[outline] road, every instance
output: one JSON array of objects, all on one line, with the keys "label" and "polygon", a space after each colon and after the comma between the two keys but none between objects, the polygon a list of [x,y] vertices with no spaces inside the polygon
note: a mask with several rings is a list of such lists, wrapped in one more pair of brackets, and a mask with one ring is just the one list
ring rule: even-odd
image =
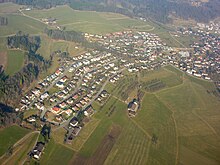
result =
[{"label": "road", "polygon": [[[79,113],[79,112],[83,111],[94,102],[104,89],[107,84],[112,77],[113,77],[119,73],[126,69],[127,68],[123,68],[121,69],[116,73],[110,77],[107,78],[107,79],[98,92],[89,103],[86,104],[82,109],[83,110],[78,111],[76,115],[77,117]],[[67,121],[65,121],[59,125],[59,126],[52,130],[55,131],[58,129],[69,125],[69,121],[70,122],[72,118],[68,119]]]}]

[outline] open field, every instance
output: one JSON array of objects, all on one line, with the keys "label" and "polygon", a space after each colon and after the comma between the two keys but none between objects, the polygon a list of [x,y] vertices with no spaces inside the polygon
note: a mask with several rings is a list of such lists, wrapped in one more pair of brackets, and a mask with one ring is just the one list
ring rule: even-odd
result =
[{"label": "open field", "polygon": [[0,16],[7,17],[8,19],[8,25],[6,26],[0,26],[0,36],[5,36],[14,34],[18,32],[19,31],[21,31],[25,33],[32,34],[38,34],[43,31],[46,26],[46,25],[40,22],[30,18],[17,14],[0,14]]},{"label": "open field", "polygon": [[11,75],[12,75],[17,72],[20,71],[21,68],[23,67],[24,61],[25,56],[23,51],[17,50],[8,50],[7,57],[6,73],[6,74]]},{"label": "open field", "polygon": [[29,131],[29,130],[22,128],[18,126],[10,126],[10,127],[2,129],[1,131],[0,129],[0,147],[1,145],[0,150],[0,156],[4,154],[8,149],[11,146],[15,143],[20,139],[26,135]]},{"label": "open field", "polygon": [[0,13],[13,13],[18,11],[18,10],[23,6],[12,3],[1,3],[0,6]]},{"label": "open field", "polygon": [[6,66],[7,64],[7,52],[0,52],[0,57],[1,61],[0,62],[0,66],[3,66],[3,70]]},{"label": "open field", "polygon": [[60,40],[55,40],[50,38],[45,35],[42,34],[41,37],[41,46],[38,50],[37,53],[41,54],[41,55],[47,59],[49,59],[51,53],[58,50],[63,51],[68,51],[70,54],[70,56],[75,56],[79,54],[85,50],[80,46],[80,45],[73,42],[66,41]]},{"label": "open field", "polygon": [[47,10],[41,10],[40,14],[38,10],[27,11],[24,13],[32,17],[39,19],[51,17],[56,18],[57,20],[58,25],[67,27],[66,28],[66,30],[73,30],[92,33],[107,33],[124,30],[129,29],[133,29],[137,26],[144,26],[149,28],[147,29],[152,29],[152,26],[148,25],[147,23],[124,16],[119,14],[107,13],[102,13],[90,11],[78,11],[74,10],[67,6],[61,6],[56,8]]},{"label": "open field", "polygon": [[1,160],[0,161],[2,161],[1,164],[22,164],[27,161],[29,160],[27,159],[29,159],[27,154],[31,151],[36,143],[36,141],[38,137],[39,133],[32,133],[28,138],[24,140],[20,143],[19,144],[17,147],[13,148],[13,152],[11,156],[2,158],[5,160]]},{"label": "open field", "polygon": [[68,163],[72,157],[74,153],[74,151],[60,144],[54,142],[53,137],[48,144],[47,144],[41,159],[40,162],[40,164],[56,165],[63,164],[68,164]]},{"label": "open field", "polygon": [[[95,104],[94,105],[98,111],[94,117],[101,120],[92,134],[83,146],[81,150],[76,154],[71,162],[76,162],[84,164],[92,164],[87,162],[93,159],[99,149],[104,152],[102,157],[106,157],[104,165],[105,164],[162,164],[160,165],[169,164],[218,164],[220,161],[218,156],[220,152],[219,149],[219,139],[220,127],[219,114],[218,110],[219,104],[218,98],[206,92],[206,88],[214,89],[212,83],[197,83],[203,80],[195,79],[196,81],[182,72],[171,66],[167,66],[157,71],[146,73],[147,76],[142,78],[148,81],[147,77],[161,78],[169,84],[164,90],[160,90],[156,92],[150,93],[146,92],[139,111],[135,118],[129,119],[126,114],[126,105],[115,97],[113,90],[120,82],[116,85],[110,84],[105,88],[112,92],[112,96],[102,108]],[[113,125],[117,125],[120,129],[120,134],[113,144],[110,145],[111,151],[106,148],[105,152],[99,147],[106,138]],[[107,117],[108,111],[115,105],[116,109],[110,117]],[[151,139],[153,135],[159,139],[154,144]],[[174,83],[170,80],[176,82],[176,78],[178,83]],[[104,155],[108,152],[108,156]]]}]

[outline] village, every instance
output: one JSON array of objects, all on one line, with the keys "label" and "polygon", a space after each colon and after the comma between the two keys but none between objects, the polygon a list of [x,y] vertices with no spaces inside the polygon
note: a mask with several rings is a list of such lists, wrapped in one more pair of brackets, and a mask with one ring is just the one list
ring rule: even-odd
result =
[{"label": "village", "polygon": [[[73,140],[80,132],[83,126],[82,122],[83,118],[92,116],[96,111],[92,106],[93,102],[96,101],[104,105],[110,94],[105,90],[105,86],[109,83],[115,84],[124,76],[124,72],[135,74],[141,71],[145,71],[154,70],[167,65],[172,65],[190,75],[210,81],[212,76],[212,67],[216,68],[216,72],[219,74],[220,69],[219,64],[219,40],[213,39],[213,42],[207,42],[213,45],[210,46],[207,45],[199,49],[194,44],[194,51],[190,52],[181,50],[177,50],[166,45],[157,35],[145,32],[139,32],[125,31],[109,34],[105,36],[84,33],[87,40],[91,42],[96,42],[107,50],[103,51],[93,50],[86,52],[76,57],[64,57],[62,60],[62,64],[53,74],[49,75],[44,79],[38,82],[38,85],[23,96],[19,106],[16,110],[19,111],[27,111],[34,108],[39,110],[40,114],[40,118],[44,123],[48,122],[54,125],[54,128],[65,128],[67,131],[66,142]],[[130,102],[128,104],[128,108],[127,112],[129,117],[135,117],[138,112],[140,102],[135,98]],[[213,47],[211,51],[216,53],[216,57],[206,55],[202,55],[206,52],[206,48],[210,48]],[[32,116],[29,120],[34,122],[36,119]],[[40,148],[42,148],[42,144],[39,143]],[[206,35],[204,38],[208,40]]]}]

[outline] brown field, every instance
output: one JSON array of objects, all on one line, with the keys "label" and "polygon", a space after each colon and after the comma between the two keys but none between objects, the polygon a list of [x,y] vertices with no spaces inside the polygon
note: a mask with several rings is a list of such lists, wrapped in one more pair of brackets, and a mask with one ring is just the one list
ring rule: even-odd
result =
[{"label": "brown field", "polygon": [[0,52],[0,66],[4,66],[3,67],[4,70],[6,68],[7,60],[7,53],[5,52]]},{"label": "brown field", "polygon": [[119,126],[113,125],[115,126],[112,126],[108,134],[104,137],[102,141],[99,145],[92,157],[88,158],[82,157],[84,156],[77,155],[74,160],[74,161],[69,164],[72,164],[89,165],[94,165],[92,164],[99,165],[105,164],[104,163],[112,149],[117,139],[121,132],[121,130]]}]

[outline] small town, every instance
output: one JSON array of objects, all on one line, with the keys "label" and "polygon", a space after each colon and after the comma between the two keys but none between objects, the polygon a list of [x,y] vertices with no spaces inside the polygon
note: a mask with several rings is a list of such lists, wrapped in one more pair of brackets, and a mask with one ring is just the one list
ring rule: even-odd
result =
[{"label": "small town", "polygon": [[[188,74],[208,81],[212,81],[211,77],[216,73],[220,74],[220,59],[214,56],[219,53],[219,38],[215,38],[201,33],[196,33],[193,35],[201,35],[204,46],[200,46],[199,42],[192,45],[193,51],[178,50],[167,46],[157,35],[145,32],[140,32],[134,33],[131,31],[122,31],[104,36],[85,33],[85,37],[92,42],[97,42],[104,47],[107,51],[101,51],[95,50],[81,54],[80,56],[71,58],[69,57],[63,59],[62,64],[56,71],[56,72],[48,76],[43,80],[38,83],[38,85],[23,97],[21,98],[20,107],[17,108],[17,111],[27,111],[33,108],[37,108],[41,113],[40,117],[44,122],[48,122],[59,127],[64,127],[68,132],[67,140],[72,140],[79,134],[82,127],[79,123],[83,120],[83,116],[90,117],[97,111],[92,107],[92,102],[97,101],[103,105],[109,96],[108,92],[104,90],[107,83],[115,83],[123,76],[125,71],[135,74],[142,70],[154,70],[167,65],[172,65]],[[135,99],[128,103],[128,115],[134,118],[138,110],[139,104]],[[27,120],[31,122],[36,121],[32,116]],[[207,50],[213,53],[207,54]],[[41,146],[43,144],[37,144]],[[188,33],[191,34],[190,30]]]},{"label": "small town", "polygon": [[0,0],[0,138],[0,165],[7,165],[17,164],[22,165],[73,165],[134,165],[220,165],[220,110],[220,7],[220,0],[44,0]]}]

